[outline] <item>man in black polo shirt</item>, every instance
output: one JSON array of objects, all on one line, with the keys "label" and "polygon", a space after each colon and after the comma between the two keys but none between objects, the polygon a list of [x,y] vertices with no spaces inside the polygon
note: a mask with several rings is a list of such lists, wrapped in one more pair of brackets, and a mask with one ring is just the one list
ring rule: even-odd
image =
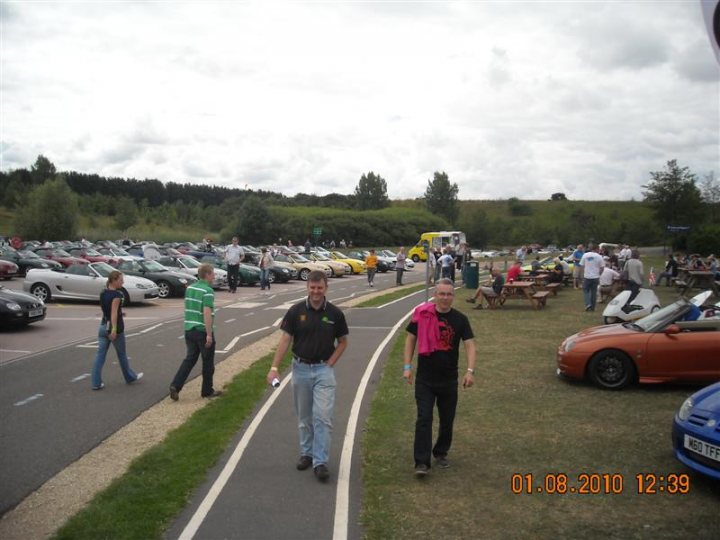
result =
[{"label": "man in black polo shirt", "polygon": [[313,271],[309,274],[307,283],[308,297],[290,308],[284,317],[281,326],[282,334],[267,376],[268,383],[279,376],[278,368],[292,340],[293,366],[293,375],[292,379],[295,407],[299,425],[300,453],[297,469],[303,471],[312,465],[317,478],[323,482],[330,476],[327,465],[330,446],[335,395],[335,383],[334,366],[347,347],[348,328],[343,312],[325,299],[328,286],[326,274],[321,271]]}]

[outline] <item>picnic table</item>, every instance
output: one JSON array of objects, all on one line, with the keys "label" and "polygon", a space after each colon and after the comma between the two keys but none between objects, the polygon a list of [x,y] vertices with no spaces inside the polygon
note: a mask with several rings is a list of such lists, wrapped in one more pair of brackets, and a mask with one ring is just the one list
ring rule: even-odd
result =
[{"label": "picnic table", "polygon": [[715,280],[715,274],[711,271],[701,271],[687,270],[684,275],[684,279],[676,281],[676,285],[681,289],[681,293],[684,298],[687,295],[689,291],[695,288],[712,290],[714,294],[717,298],[720,298],[720,288]]},{"label": "picnic table", "polygon": [[500,306],[508,300],[514,299],[527,300],[533,308],[540,309],[545,306],[547,298],[551,293],[550,291],[537,291],[535,287],[535,283],[531,281],[513,281],[505,284],[499,299]]}]

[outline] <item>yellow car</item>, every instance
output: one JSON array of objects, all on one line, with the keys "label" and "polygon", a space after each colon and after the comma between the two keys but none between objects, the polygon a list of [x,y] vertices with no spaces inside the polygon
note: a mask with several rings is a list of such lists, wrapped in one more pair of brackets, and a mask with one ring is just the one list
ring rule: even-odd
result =
[{"label": "yellow car", "polygon": [[352,269],[349,264],[338,260],[335,260],[322,254],[317,253],[313,253],[309,255],[305,255],[307,258],[317,263],[329,266],[332,271],[333,277],[342,277],[346,274],[352,274]]},{"label": "yellow car", "polygon": [[364,262],[354,259],[348,257],[341,252],[337,251],[330,252],[330,257],[334,260],[343,262],[350,266],[353,274],[359,274],[366,271],[366,266]]}]

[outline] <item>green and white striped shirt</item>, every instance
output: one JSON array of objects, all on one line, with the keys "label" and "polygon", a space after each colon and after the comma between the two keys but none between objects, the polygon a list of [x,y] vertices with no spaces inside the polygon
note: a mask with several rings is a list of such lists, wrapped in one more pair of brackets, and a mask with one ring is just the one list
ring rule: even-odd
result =
[{"label": "green and white striped shirt", "polygon": [[205,281],[200,280],[186,289],[184,307],[185,305],[184,324],[185,331],[196,329],[205,330],[203,315],[203,309],[206,307],[211,307],[213,326],[214,331],[214,291]]}]

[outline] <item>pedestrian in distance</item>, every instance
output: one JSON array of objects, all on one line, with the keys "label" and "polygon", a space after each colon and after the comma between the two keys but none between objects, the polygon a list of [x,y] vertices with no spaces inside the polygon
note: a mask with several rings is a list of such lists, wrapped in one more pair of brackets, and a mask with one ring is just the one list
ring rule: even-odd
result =
[{"label": "pedestrian in distance", "polygon": [[261,256],[259,261],[260,275],[260,282],[261,290],[270,289],[271,287],[269,276],[270,276],[270,267],[274,264],[274,260],[272,256],[268,251],[267,247],[261,247]]},{"label": "pedestrian in distance", "polygon": [[453,280],[452,279],[452,270],[454,262],[454,259],[450,252],[450,248],[446,247],[443,250],[443,254],[439,258],[437,262],[441,265],[441,277]]},{"label": "pedestrian in distance", "polygon": [[368,283],[369,287],[374,287],[374,278],[377,271],[378,260],[375,249],[371,249],[365,259],[367,274]]},{"label": "pedestrian in distance", "polygon": [[598,249],[589,243],[588,250],[582,256],[578,265],[582,267],[583,275],[583,280],[582,284],[585,307],[585,311],[594,311],[597,303],[597,293],[600,277],[605,264],[602,256],[598,253]]},{"label": "pedestrian in distance", "polygon": [[124,276],[120,271],[114,270],[109,273],[106,284],[106,288],[100,295],[100,303],[103,315],[98,331],[98,348],[93,366],[91,379],[93,390],[102,390],[105,386],[102,380],[102,371],[111,342],[116,351],[123,376],[127,384],[139,381],[143,376],[142,372],[136,373],[130,368],[126,351],[126,345],[122,307],[124,296],[122,289],[124,281]]},{"label": "pedestrian in distance", "polygon": [[584,247],[582,244],[578,244],[575,250],[570,257],[570,260],[574,263],[573,270],[573,285],[575,289],[580,288],[582,282],[583,276],[583,267],[579,264],[584,254]]},{"label": "pedestrian in distance", "polygon": [[215,342],[214,329],[214,292],[211,286],[214,278],[214,268],[209,264],[205,263],[198,266],[198,281],[186,289],[184,304],[184,321],[186,356],[179,368],[169,388],[171,400],[177,401],[180,393],[190,373],[197,362],[198,358],[202,355],[202,377],[201,398],[214,398],[222,395],[222,391],[213,388]]},{"label": "pedestrian in distance", "polygon": [[396,257],[396,285],[399,286],[403,285],[402,280],[403,274],[405,270],[406,256],[404,247],[400,247]]},{"label": "pedestrian in distance", "polygon": [[[451,447],[454,421],[458,399],[459,344],[463,342],[468,366],[462,380],[462,388],[471,388],[474,383],[476,352],[473,332],[468,319],[464,314],[453,308],[454,288],[452,281],[443,277],[435,286],[434,302],[423,303],[415,309],[411,321],[408,325],[404,349],[403,377],[409,385],[413,383],[413,356],[417,344],[418,350],[418,364],[415,379],[415,396],[417,411],[414,445],[415,477],[424,478],[431,470],[433,457],[437,466],[442,469],[451,466],[447,456]],[[433,411],[436,405],[438,410],[439,424],[438,437],[433,446]]]},{"label": "pedestrian in distance", "polygon": [[336,385],[334,367],[348,345],[348,327],[343,312],[327,300],[328,281],[323,271],[311,271],[307,278],[307,298],[291,307],[285,315],[280,326],[282,333],[269,370],[266,377],[268,384],[273,384],[273,379],[280,379],[279,364],[292,343],[292,381],[295,409],[298,421],[300,457],[296,465],[297,470],[306,470],[312,466],[317,480],[325,482],[329,477],[328,461],[331,441]]},{"label": "pedestrian in distance", "polygon": [[235,293],[238,285],[239,265],[245,258],[244,251],[241,246],[238,245],[238,236],[233,236],[231,245],[226,248],[224,257],[227,265],[228,279],[228,284],[230,293]]}]

